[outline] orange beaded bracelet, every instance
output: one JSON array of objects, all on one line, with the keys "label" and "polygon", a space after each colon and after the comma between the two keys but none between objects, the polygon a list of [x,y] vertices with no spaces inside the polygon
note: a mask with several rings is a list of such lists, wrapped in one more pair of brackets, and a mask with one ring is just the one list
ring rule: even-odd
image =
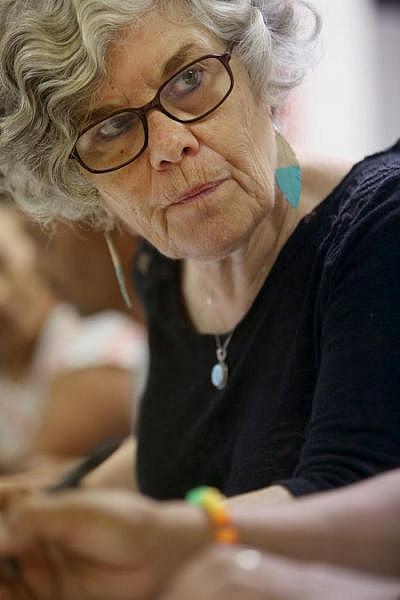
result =
[{"label": "orange beaded bracelet", "polygon": [[231,521],[225,502],[226,498],[217,489],[205,486],[201,486],[190,491],[186,496],[186,501],[192,505],[202,507],[207,513],[216,530],[215,537],[217,542],[224,544],[233,544],[238,543],[239,539],[238,533]]}]

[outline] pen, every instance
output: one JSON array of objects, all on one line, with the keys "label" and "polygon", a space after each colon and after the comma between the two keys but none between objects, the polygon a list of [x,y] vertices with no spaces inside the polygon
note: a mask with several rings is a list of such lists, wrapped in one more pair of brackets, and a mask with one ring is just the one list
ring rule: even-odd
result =
[{"label": "pen", "polygon": [[124,438],[119,437],[115,438],[113,437],[108,439],[97,447],[84,458],[55,484],[46,490],[50,493],[57,493],[69,489],[78,487],[83,479],[91,472],[111,456],[120,446]]},{"label": "pen", "polygon": [[[124,438],[118,437],[113,437],[108,439],[98,446],[70,470],[56,483],[45,490],[51,494],[57,493],[78,487],[85,476],[91,472],[111,456],[120,446]],[[11,582],[17,580],[20,575],[20,566],[18,560],[14,557],[0,558],[0,581]]]}]

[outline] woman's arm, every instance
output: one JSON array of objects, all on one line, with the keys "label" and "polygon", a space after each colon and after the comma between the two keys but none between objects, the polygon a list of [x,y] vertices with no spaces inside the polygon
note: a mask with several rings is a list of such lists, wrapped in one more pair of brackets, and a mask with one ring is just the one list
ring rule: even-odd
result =
[{"label": "woman's arm", "polygon": [[134,383],[134,375],[130,370],[112,366],[103,365],[94,367],[77,369],[55,375],[48,387],[38,427],[30,448],[31,454],[42,454],[67,457],[85,454],[107,437],[115,435],[121,436],[128,435],[131,426]]},{"label": "woman's arm", "polygon": [[394,180],[373,195],[353,194],[348,206],[336,220],[329,235],[321,245],[328,247],[319,279],[312,323],[314,338],[315,385],[313,391],[311,413],[299,461],[291,477],[273,482],[285,487],[296,496],[338,488],[397,467],[400,463],[400,414],[399,391],[400,356],[400,234],[400,184]]},{"label": "woman's arm", "polygon": [[275,485],[262,489],[232,497],[228,499],[227,504],[232,507],[248,506],[249,504],[256,505],[270,506],[289,502],[295,499],[293,495],[284,486]]},{"label": "woman's arm", "polygon": [[253,503],[250,508],[246,503],[232,503],[230,507],[233,521],[238,528],[241,542],[278,554],[301,560],[324,562],[341,566],[366,570],[372,573],[387,575],[400,576],[400,469],[335,492],[317,495],[280,506],[266,507],[261,503]]},{"label": "woman's arm", "polygon": [[235,600],[400,600],[400,579],[396,580],[377,577],[320,564],[308,564],[275,557],[249,549],[219,548],[215,547],[189,563],[182,568],[159,600]]}]

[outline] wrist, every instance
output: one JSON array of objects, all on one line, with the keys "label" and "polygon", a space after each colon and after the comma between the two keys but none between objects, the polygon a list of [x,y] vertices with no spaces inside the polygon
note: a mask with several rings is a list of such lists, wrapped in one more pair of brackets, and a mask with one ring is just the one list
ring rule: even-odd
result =
[{"label": "wrist", "polygon": [[230,513],[227,504],[227,499],[218,489],[207,486],[200,486],[191,490],[186,496],[186,501],[192,505],[201,507],[206,513],[210,521],[214,528],[215,534],[215,541],[224,544],[237,544],[239,540],[238,532],[232,521]]},{"label": "wrist", "polygon": [[200,507],[192,506],[186,503],[178,501],[168,501],[160,504],[159,518],[163,521],[163,527],[167,534],[171,536],[171,540],[176,540],[177,547],[182,547],[184,555],[193,554],[204,549],[215,541],[215,531],[206,513]]}]

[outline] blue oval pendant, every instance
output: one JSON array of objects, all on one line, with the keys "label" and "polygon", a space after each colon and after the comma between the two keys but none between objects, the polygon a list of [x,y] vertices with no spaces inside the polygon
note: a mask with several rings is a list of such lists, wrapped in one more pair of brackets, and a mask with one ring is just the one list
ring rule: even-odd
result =
[{"label": "blue oval pendant", "polygon": [[216,388],[220,390],[224,389],[227,383],[228,379],[228,369],[227,365],[223,362],[219,362],[213,366],[211,373],[211,379],[212,383]]}]

